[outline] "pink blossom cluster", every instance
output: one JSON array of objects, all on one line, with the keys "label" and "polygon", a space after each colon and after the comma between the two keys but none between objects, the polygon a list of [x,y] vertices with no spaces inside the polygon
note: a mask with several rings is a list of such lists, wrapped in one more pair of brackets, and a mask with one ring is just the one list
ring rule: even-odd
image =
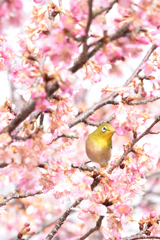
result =
[{"label": "pink blossom cluster", "polygon": [[[0,30],[2,27],[2,29],[7,27],[11,25],[15,26],[19,26],[21,24],[23,17],[22,11],[23,7],[23,4],[21,0],[13,0],[9,1],[1,1],[0,6],[0,18],[4,19],[2,20],[0,24]],[[17,17],[18,15],[18,19]]]},{"label": "pink blossom cluster", "polygon": [[0,71],[7,70],[10,66],[13,61],[13,60],[15,56],[15,52],[13,48],[13,44],[10,39],[3,35],[1,36],[0,37]]}]

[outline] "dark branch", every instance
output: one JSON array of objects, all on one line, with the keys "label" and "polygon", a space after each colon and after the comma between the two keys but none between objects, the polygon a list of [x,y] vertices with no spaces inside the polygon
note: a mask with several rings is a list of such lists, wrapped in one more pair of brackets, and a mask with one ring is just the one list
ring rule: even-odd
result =
[{"label": "dark branch", "polygon": [[160,236],[154,236],[150,235],[152,236],[138,235],[139,236],[136,235],[134,236],[123,238],[118,239],[121,240],[130,240],[143,239],[160,239]]},{"label": "dark branch", "polygon": [[95,48],[90,52],[87,54],[87,58],[89,59],[93,56],[94,56],[97,51],[101,48],[102,48],[104,43],[106,43],[106,44],[120,38],[120,37],[125,36],[128,32],[129,27],[130,23],[129,21],[128,23],[126,23],[120,28],[112,35],[110,36],[106,36],[97,41]]},{"label": "dark branch", "polygon": [[140,99],[142,100],[137,101],[125,102],[129,105],[138,105],[145,104],[149,102],[153,102],[160,99],[160,96],[155,96],[155,97],[144,99]]},{"label": "dark branch", "polygon": [[76,168],[83,171],[88,171],[93,172],[93,171],[97,169],[94,167],[90,167],[85,164],[81,164],[80,166],[75,163],[73,163],[70,165],[74,168]]},{"label": "dark branch", "polygon": [[105,216],[100,216],[97,222],[95,227],[91,229],[85,234],[81,237],[74,240],[83,240],[89,236],[91,234],[96,231],[100,229],[102,221],[104,217]]},{"label": "dark branch", "polygon": [[87,44],[88,36],[89,31],[91,23],[93,18],[92,17],[92,6],[93,0],[88,0],[88,9],[89,7],[88,19],[85,30],[85,35],[83,41],[83,50],[81,55],[80,58],[86,58],[86,56],[88,48]]},{"label": "dark branch", "polygon": [[6,203],[10,201],[10,200],[22,198],[26,198],[32,196],[34,196],[38,194],[42,194],[44,192],[40,191],[35,192],[37,193],[27,193],[21,194],[16,192],[4,197],[3,196],[4,200],[0,203],[0,207],[6,205]]},{"label": "dark branch", "polygon": [[60,138],[65,137],[65,138],[78,139],[80,137],[78,136],[71,135],[65,134],[61,134],[63,135],[60,135],[53,139],[53,141],[55,141]]},{"label": "dark branch", "polygon": [[63,217],[60,217],[57,223],[53,228],[51,231],[44,240],[51,240],[57,232],[58,230],[62,225],[66,219],[70,214],[73,210],[72,208],[73,208],[80,204],[80,202],[84,199],[82,198],[78,198],[71,206],[62,216]]},{"label": "dark branch", "polygon": [[0,168],[4,168],[8,166],[8,164],[6,163],[0,163]]},{"label": "dark branch", "polygon": [[[10,135],[12,139],[26,141],[28,139],[32,138],[33,134],[27,135],[29,136],[21,137],[23,136],[18,136],[14,134],[15,135]],[[35,133],[34,132],[34,134],[35,134]]]},{"label": "dark branch", "polygon": [[[36,102],[36,101],[32,99],[31,98],[29,102],[21,111],[9,124],[1,133],[9,132],[9,134],[22,122],[35,110]],[[47,95],[48,99],[57,89],[58,91],[59,86],[57,82],[54,83],[50,86],[47,88]]]},{"label": "dark branch", "polygon": [[103,47],[104,41],[106,44],[119,38],[123,36],[125,36],[128,31],[128,30],[130,23],[131,22],[124,24],[124,26],[123,26],[116,31],[117,32],[110,36],[106,36],[97,41],[95,48],[92,50],[90,51],[92,52],[87,53],[87,55],[85,59],[81,57],[77,60],[73,66],[69,69],[72,73],[74,73],[78,70],[93,56],[99,49]]}]

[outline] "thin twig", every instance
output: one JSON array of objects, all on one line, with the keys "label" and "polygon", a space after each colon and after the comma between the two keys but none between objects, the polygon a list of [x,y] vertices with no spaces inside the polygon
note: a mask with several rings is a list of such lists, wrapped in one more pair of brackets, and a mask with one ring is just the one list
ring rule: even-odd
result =
[{"label": "thin twig", "polygon": [[54,138],[52,142],[55,141],[60,138],[64,137],[74,139],[78,139],[80,137],[75,135],[61,134],[63,135],[60,135],[55,138]]},{"label": "thin twig", "polygon": [[160,177],[160,170],[157,170],[157,171],[147,174],[146,177],[148,179],[154,177]]},{"label": "thin twig", "polygon": [[66,219],[70,214],[76,206],[80,204],[80,202],[84,199],[82,198],[78,198],[71,206],[62,216],[63,217],[60,217],[57,223],[53,228],[49,234],[48,234],[44,240],[51,240],[57,232],[58,230],[64,222]]},{"label": "thin twig", "polygon": [[129,237],[120,238],[119,240],[129,240],[142,239],[140,238],[144,239],[146,236],[148,240],[148,237],[152,239],[151,236],[147,236],[143,234],[146,234],[146,231],[150,228],[148,227],[150,226],[146,225],[143,230],[142,229],[139,233],[132,235]]},{"label": "thin twig", "polygon": [[[33,134],[30,134],[31,135],[25,136],[26,137],[18,136],[14,134],[14,135],[10,135],[12,139],[15,139],[15,140],[22,140],[22,141],[26,141],[27,139],[31,139],[33,135]],[[35,134],[35,133],[34,133]]]},{"label": "thin twig", "polygon": [[[62,0],[59,0],[59,7],[62,8]],[[61,19],[62,16],[62,12],[59,13]]]},{"label": "thin twig", "polygon": [[44,113],[41,113],[40,116],[40,121],[39,126],[42,126],[43,125],[44,117]]},{"label": "thin twig", "polygon": [[43,192],[39,190],[40,191],[36,191],[36,193],[25,193],[23,194],[15,192],[7,196],[3,197],[5,199],[0,203],[0,207],[6,205],[6,203],[10,201],[10,200],[22,198],[26,198],[32,196],[34,196],[38,194],[42,194]]},{"label": "thin twig", "polygon": [[95,126],[98,127],[102,124],[109,123],[114,119],[115,119],[115,114],[112,114],[107,120],[103,120],[99,122],[94,121],[90,121],[87,119],[88,120],[84,119],[83,121],[84,123],[91,126]]},{"label": "thin twig", "polygon": [[160,239],[160,236],[151,236],[153,235],[149,236],[140,235],[138,236],[134,236],[123,238],[118,239],[121,240],[130,240],[143,239]]},{"label": "thin twig", "polygon": [[[43,232],[44,230],[45,229],[56,223],[57,220],[52,221],[54,220],[50,221],[45,221],[44,225],[38,227],[38,229],[36,229],[36,231],[34,235],[34,239],[35,238],[35,234],[36,235]],[[27,240],[31,239],[33,236],[29,236],[25,239]],[[11,238],[10,240],[12,240]]]},{"label": "thin twig", "polygon": [[113,0],[109,7],[105,8],[101,8],[97,11],[93,13],[93,19],[104,12],[105,12],[106,15],[112,8],[114,4],[118,2],[118,0],[114,0],[114,2]]},{"label": "thin twig", "polygon": [[129,147],[125,150],[123,154],[118,161],[117,161],[110,167],[109,168],[107,171],[109,173],[110,173],[123,162],[124,158],[132,151],[134,145],[142,138],[146,135],[149,134],[150,129],[160,121],[160,116],[158,116],[154,121],[140,136],[136,138],[134,138]]},{"label": "thin twig", "polygon": [[83,240],[89,236],[91,234],[96,231],[100,229],[102,221],[104,217],[105,216],[100,216],[97,222],[95,227],[90,229],[88,232],[81,237],[74,240]]},{"label": "thin twig", "polygon": [[144,99],[140,99],[142,100],[136,101],[126,102],[128,106],[129,105],[138,105],[145,104],[149,102],[153,102],[160,99],[160,96],[155,96],[155,97]]},{"label": "thin twig", "polygon": [[139,66],[137,68],[131,76],[126,82],[124,85],[125,86],[126,86],[131,82],[134,77],[135,77],[140,73],[141,69],[141,68],[143,65],[148,59],[153,52],[153,51],[158,47],[153,44],[146,54]]},{"label": "thin twig", "polygon": [[85,164],[77,165],[76,163],[72,163],[71,166],[71,167],[76,168],[83,171],[88,171],[92,172],[97,169],[94,167],[90,167]]},{"label": "thin twig", "polygon": [[147,191],[143,193],[145,194],[142,196],[145,196],[151,194],[155,195],[160,196],[160,192],[154,192],[150,190],[151,191]]},{"label": "thin twig", "polygon": [[84,58],[85,60],[86,58],[88,47],[87,43],[88,37],[88,35],[90,27],[92,20],[92,6],[93,0],[88,0],[88,10],[89,8],[88,18],[85,30],[85,35],[83,41],[83,50],[81,54],[80,59]]}]

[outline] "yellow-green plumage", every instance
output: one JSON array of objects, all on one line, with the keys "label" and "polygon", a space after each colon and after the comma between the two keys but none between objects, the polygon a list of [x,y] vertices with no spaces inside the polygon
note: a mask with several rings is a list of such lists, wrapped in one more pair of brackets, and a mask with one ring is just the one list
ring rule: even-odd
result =
[{"label": "yellow-green plumage", "polygon": [[86,142],[86,152],[91,161],[98,163],[102,166],[100,167],[106,167],[111,157],[112,139],[113,133],[114,135],[115,129],[109,124],[102,124],[92,133],[88,135]]}]

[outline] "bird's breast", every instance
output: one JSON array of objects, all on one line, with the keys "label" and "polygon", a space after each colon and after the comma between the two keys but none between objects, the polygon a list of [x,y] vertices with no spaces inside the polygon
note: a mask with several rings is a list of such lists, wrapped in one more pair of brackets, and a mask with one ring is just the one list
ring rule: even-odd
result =
[{"label": "bird's breast", "polygon": [[90,159],[91,161],[99,163],[101,166],[104,162],[105,164],[109,161],[111,157],[111,144],[109,147],[106,142],[98,141],[97,142],[97,138],[95,142],[94,140],[88,138],[86,141],[86,151],[87,155]]}]

